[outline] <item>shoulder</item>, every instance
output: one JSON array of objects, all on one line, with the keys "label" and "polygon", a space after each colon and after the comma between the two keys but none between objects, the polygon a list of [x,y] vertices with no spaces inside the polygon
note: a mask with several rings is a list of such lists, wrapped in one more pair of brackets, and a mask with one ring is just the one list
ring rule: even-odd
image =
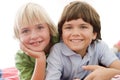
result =
[{"label": "shoulder", "polygon": [[59,50],[62,49],[63,45],[64,46],[63,42],[58,42],[60,43],[56,43],[55,46],[54,44],[52,48],[59,49]]},{"label": "shoulder", "polygon": [[106,44],[104,41],[100,40],[96,41],[92,44],[97,48],[108,48],[107,42]]},{"label": "shoulder", "polygon": [[94,43],[89,46],[89,50],[94,52],[97,53],[104,54],[106,52],[110,51],[110,49],[108,45],[103,41],[101,40],[97,40],[99,41],[95,41]]},{"label": "shoulder", "polygon": [[34,58],[31,57],[26,54],[25,53],[24,51],[20,50],[18,50],[15,56],[15,60],[30,60],[34,61]]},{"label": "shoulder", "polygon": [[50,54],[48,55],[61,55],[63,48],[63,43],[62,42],[58,42],[60,43],[55,43],[57,44],[53,45],[50,51]]},{"label": "shoulder", "polygon": [[28,55],[26,55],[24,51],[20,50],[18,50],[16,54],[16,56],[17,56],[26,57],[24,56],[28,57]]}]

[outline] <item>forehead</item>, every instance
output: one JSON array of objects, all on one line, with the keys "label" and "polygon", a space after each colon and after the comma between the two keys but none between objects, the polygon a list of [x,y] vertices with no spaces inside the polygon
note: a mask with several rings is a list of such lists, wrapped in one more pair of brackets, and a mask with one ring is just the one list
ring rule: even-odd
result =
[{"label": "forehead", "polygon": [[81,18],[78,19],[71,20],[69,21],[64,21],[66,22],[62,25],[66,25],[75,24],[77,25],[78,23],[79,25],[82,24],[86,25],[90,23],[86,22]]},{"label": "forehead", "polygon": [[27,14],[23,14],[21,17],[20,15],[18,21],[19,27],[30,25],[34,25],[39,24],[46,23],[46,19],[41,15],[37,15],[37,12],[36,15],[31,14],[25,15]]},{"label": "forehead", "polygon": [[29,21],[24,21],[26,22],[22,21],[21,22],[20,28],[26,26],[36,26],[40,24],[42,24],[42,25],[46,23],[45,21],[39,20],[33,20]]}]

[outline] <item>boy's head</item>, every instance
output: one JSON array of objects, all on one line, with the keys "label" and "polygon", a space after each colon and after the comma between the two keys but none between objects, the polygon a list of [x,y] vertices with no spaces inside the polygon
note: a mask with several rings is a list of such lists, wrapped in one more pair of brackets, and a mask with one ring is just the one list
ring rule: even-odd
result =
[{"label": "boy's head", "polygon": [[47,13],[45,12],[44,7],[43,9],[40,5],[33,3],[29,3],[25,4],[25,5],[21,7],[17,13],[15,20],[14,29],[15,37],[19,39],[19,31],[21,27],[30,25],[34,25],[39,24],[43,22],[48,24],[50,30],[50,34],[52,37],[57,35],[57,32],[55,27],[56,27],[52,21],[49,17]]},{"label": "boy's head", "polygon": [[[95,10],[93,7],[88,4],[84,2],[78,1],[74,1],[72,2],[65,7],[63,11],[62,15],[58,24],[58,29],[60,38],[61,40],[62,34],[62,30],[63,24],[67,21],[75,20],[81,18],[86,22],[92,25],[93,27],[93,32],[96,32],[97,34],[97,36],[95,40],[100,39],[101,39],[101,32],[100,34],[101,28],[100,19],[99,15]],[[92,43],[94,41],[93,39]]]}]

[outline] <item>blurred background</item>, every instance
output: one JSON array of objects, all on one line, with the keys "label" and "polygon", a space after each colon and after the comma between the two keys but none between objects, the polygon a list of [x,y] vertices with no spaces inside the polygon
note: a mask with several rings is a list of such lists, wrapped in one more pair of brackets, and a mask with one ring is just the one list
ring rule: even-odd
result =
[{"label": "blurred background", "polygon": [[[11,67],[15,66],[14,58],[16,53],[19,48],[19,43],[15,38],[14,40],[14,35],[13,30],[14,20],[17,10],[24,4],[28,2],[34,2],[39,4],[44,7],[52,19],[55,23],[57,26],[57,23],[64,7],[66,4],[75,0],[2,0],[0,3],[0,37],[0,69],[3,68]],[[119,0],[82,0],[87,2],[93,6],[99,14],[101,18],[102,31],[101,32],[103,41],[105,41],[108,45],[111,48],[119,39],[120,41],[120,30],[119,32],[120,23],[119,18],[120,20],[120,11],[119,6],[120,8],[120,4]]]}]

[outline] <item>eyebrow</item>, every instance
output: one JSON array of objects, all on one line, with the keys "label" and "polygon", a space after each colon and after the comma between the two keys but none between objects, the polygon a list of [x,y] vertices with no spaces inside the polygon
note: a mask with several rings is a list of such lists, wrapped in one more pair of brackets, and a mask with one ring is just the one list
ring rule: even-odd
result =
[{"label": "eyebrow", "polygon": [[[68,23],[66,24],[62,25],[64,26],[73,25]],[[87,23],[81,23],[83,24],[78,24],[81,25],[90,25]]]}]

